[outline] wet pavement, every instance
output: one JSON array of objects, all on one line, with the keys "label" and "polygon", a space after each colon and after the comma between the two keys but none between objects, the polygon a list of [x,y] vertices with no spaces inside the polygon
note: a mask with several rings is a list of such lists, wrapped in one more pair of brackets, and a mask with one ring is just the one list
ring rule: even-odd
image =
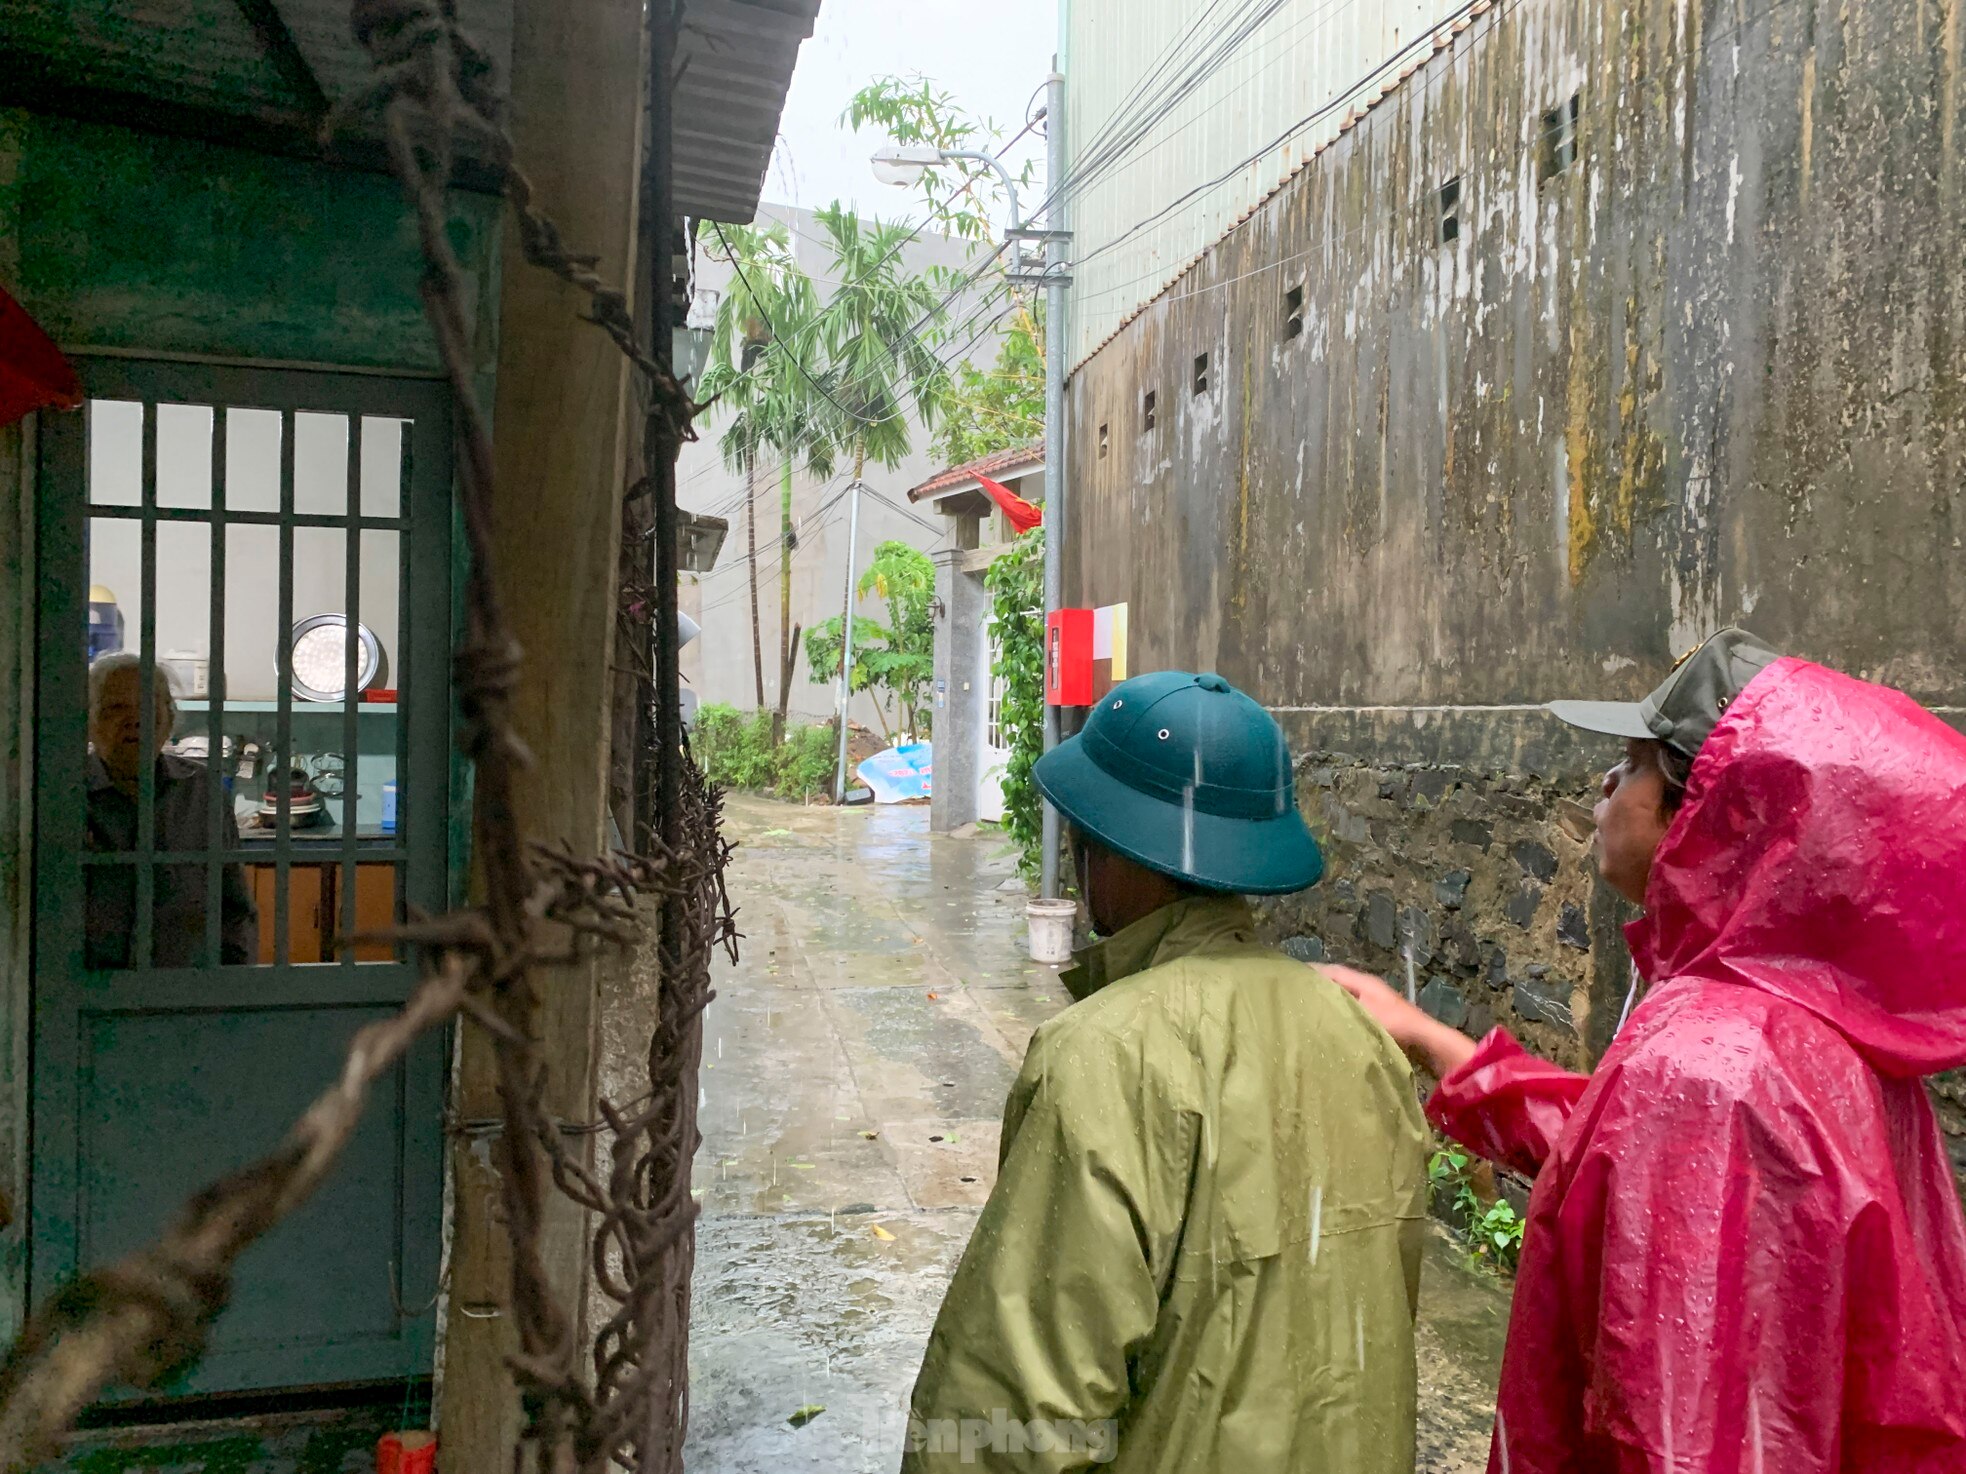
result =
[{"label": "wet pavement", "polygon": [[[739,964],[719,961],[708,1015],[696,1189],[702,1206],[694,1294],[689,1468],[731,1474],[782,1470],[893,1471],[898,1465],[908,1395],[935,1312],[994,1176],[1001,1106],[1034,1028],[1069,1002],[1053,971],[1024,956],[1023,893],[1001,839],[930,835],[925,806],[843,810],[732,796],[725,814],[738,849],[730,882],[744,937]],[[1448,1474],[1484,1467],[1493,1383],[1506,1311],[1506,1288],[1465,1268],[1444,1236],[1428,1248],[1420,1336],[1422,1415],[1420,1469]],[[608,1035],[633,1035],[633,1020],[615,1017]],[[814,1405],[825,1409],[797,1428],[787,1420]]]}]

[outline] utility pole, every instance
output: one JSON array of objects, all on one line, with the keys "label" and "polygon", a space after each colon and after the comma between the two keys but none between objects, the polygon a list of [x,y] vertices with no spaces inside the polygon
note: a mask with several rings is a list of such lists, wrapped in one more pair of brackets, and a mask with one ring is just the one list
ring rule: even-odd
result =
[{"label": "utility pole", "polygon": [[[1047,152],[1047,191],[1044,278],[1046,282],[1044,572],[1046,662],[1049,667],[1049,616],[1062,606],[1062,563],[1067,533],[1064,407],[1066,289],[1069,284],[1063,185],[1067,166],[1064,105],[1064,79],[1055,66],[1047,81],[1046,122]],[[1046,800],[1042,812],[1041,898],[1059,897],[1060,841],[1058,814]],[[1042,742],[1047,753],[1061,740],[1060,709],[1046,702]]]},{"label": "utility pole", "polygon": [[849,727],[850,679],[853,651],[852,630],[855,599],[855,566],[857,551],[857,525],[862,481],[857,475],[850,485],[849,538],[846,561],[846,589],[842,630],[843,646],[838,686],[838,749],[835,792],[835,802],[843,805],[847,784],[847,756]]}]

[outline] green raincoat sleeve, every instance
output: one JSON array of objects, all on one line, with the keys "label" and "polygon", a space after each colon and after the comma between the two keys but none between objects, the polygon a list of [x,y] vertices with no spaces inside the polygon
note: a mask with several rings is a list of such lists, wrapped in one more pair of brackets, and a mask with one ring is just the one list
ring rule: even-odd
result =
[{"label": "green raincoat sleeve", "polygon": [[[1063,1017],[1039,1031],[1008,1101],[1002,1135],[999,1177],[938,1316],[913,1397],[904,1472],[966,1468],[1057,1470],[1087,1467],[1110,1455],[1115,1418],[1128,1399],[1130,1357],[1152,1334],[1179,1238],[1199,1126],[1170,1070],[1131,1040],[1077,1030]],[[1024,1424],[1022,1452],[1007,1424]],[[1141,1121],[1164,1123],[1158,1132],[1139,1130]]]}]

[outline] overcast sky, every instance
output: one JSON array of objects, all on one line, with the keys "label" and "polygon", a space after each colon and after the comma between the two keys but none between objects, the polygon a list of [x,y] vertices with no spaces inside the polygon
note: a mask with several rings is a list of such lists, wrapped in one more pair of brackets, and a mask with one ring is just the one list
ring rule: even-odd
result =
[{"label": "overcast sky", "polygon": [[[987,115],[1011,135],[1023,126],[1028,105],[1050,70],[1057,30],[1055,0],[997,0],[988,6],[951,0],[821,0],[814,36],[804,43],[790,86],[777,148],[762,192],[765,201],[814,208],[838,199],[883,218],[916,218],[914,195],[879,183],[872,177],[868,157],[885,140],[876,132],[851,133],[838,121],[855,91],[882,74],[922,74],[950,93],[971,113]],[[1034,157],[1042,172],[1042,141],[1028,138],[1006,159],[1013,167],[1024,156]]]}]

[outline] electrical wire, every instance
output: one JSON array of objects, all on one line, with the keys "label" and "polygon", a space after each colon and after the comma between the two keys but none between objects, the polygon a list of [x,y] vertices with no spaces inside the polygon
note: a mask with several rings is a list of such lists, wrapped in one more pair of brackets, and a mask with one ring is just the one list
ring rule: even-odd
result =
[{"label": "electrical wire", "polygon": [[[1378,77],[1396,69],[1405,58],[1422,47],[1431,49],[1438,25],[1388,59],[1373,66],[1359,78],[1277,136],[1212,179],[1197,184],[1109,240],[1075,258],[1075,269],[1121,246],[1198,195],[1217,188],[1344,104]],[[1468,0],[1441,24],[1450,25],[1478,5],[1492,0]],[[1346,0],[1347,9],[1358,0]]]},{"label": "electrical wire", "polygon": [[[1222,280],[1182,292],[1180,300],[1185,301],[1227,287],[1263,273],[1360,240],[1380,228],[1376,222],[1365,222],[1335,236],[1321,236],[1315,245]],[[1789,0],[1770,0],[1769,4],[1724,31],[1707,33],[1706,39],[1709,43],[1730,38],[1771,13]],[[1576,117],[1577,128],[1607,110],[1615,110],[1619,95],[1602,95],[1583,105]],[[1082,297],[1084,301],[1125,292],[1161,274],[1158,270]],[[1493,25],[1498,25],[1520,5],[1520,0],[1500,0],[1492,12]],[[1543,138],[1540,131],[1521,141],[1522,152],[1529,152],[1542,146]],[[1451,73],[1445,67],[1424,82],[1424,89],[1431,91]],[[1648,79],[1648,73],[1627,78],[1622,94]],[[1372,114],[1360,126],[1370,126],[1378,115]],[[1168,283],[1162,290],[1170,290],[1175,283]]]},{"label": "electrical wire", "polygon": [[[1227,0],[1215,0],[1164,52],[1086,145],[1062,180],[1048,182],[1050,191],[1036,213],[1050,215],[1058,206],[1078,196],[1130,154],[1179,103],[1223,67],[1288,0],[1248,0],[1199,46],[1185,45]],[[1160,95],[1151,98],[1142,90],[1167,75],[1168,63],[1179,55],[1188,65]],[[1148,109],[1143,113],[1129,113],[1143,105]]]},{"label": "electrical wire", "polygon": [[[1007,243],[998,245],[983,261],[977,263],[943,298],[940,304],[915,325],[917,330],[928,320],[946,310],[948,303],[972,286],[1006,249]],[[883,267],[908,245],[918,238],[933,217],[926,214],[897,239],[892,247],[850,283],[839,284],[841,290],[850,285],[858,285]],[[1028,117],[1024,127],[998,147],[993,157],[1000,162],[1013,145],[1032,129],[1036,120]],[[730,248],[719,223],[712,221],[711,225],[724,252],[723,259],[735,268],[739,266],[735,254]],[[822,320],[838,297],[838,292],[822,309],[806,327],[809,333]],[[966,182],[989,172],[982,165],[975,165],[964,169]],[[801,233],[801,237],[817,244],[830,244]],[[798,364],[801,373],[811,381],[811,377],[802,364]],[[772,343],[779,341],[774,330]],[[751,287],[747,278],[747,291]]]}]

